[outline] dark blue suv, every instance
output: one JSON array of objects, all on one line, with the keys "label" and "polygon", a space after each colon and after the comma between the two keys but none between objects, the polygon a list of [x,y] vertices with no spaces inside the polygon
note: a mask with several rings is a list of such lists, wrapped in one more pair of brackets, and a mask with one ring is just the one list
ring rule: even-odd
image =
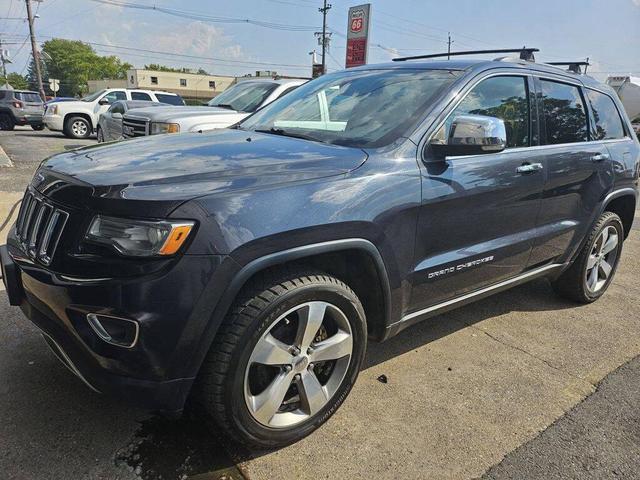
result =
[{"label": "dark blue suv", "polygon": [[91,388],[165,411],[181,411],[187,399],[239,441],[256,446],[281,446],[302,438],[330,418],[349,393],[363,361],[367,340],[383,341],[422,319],[539,277],[548,277],[559,294],[577,302],[593,302],[603,294],[612,280],[633,221],[638,189],[640,146],[615,92],[589,77],[517,58],[492,61],[408,61],[362,67],[327,75],[310,82],[229,129],[200,134],[167,135],[62,153],[43,162],[27,189],[17,221],[0,253],[8,297],[35,323],[57,356]]}]

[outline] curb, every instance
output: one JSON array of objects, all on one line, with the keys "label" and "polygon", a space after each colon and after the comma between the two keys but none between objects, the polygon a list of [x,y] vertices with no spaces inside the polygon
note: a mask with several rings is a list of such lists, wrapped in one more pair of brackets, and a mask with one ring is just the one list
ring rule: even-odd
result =
[{"label": "curb", "polygon": [[0,145],[0,167],[13,167],[13,163],[11,161],[9,157],[5,152],[3,148]]}]

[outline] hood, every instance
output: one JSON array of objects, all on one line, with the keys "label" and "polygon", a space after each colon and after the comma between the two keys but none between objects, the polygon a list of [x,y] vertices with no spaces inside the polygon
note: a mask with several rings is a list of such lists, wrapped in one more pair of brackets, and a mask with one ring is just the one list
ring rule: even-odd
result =
[{"label": "hood", "polygon": [[156,107],[138,108],[130,110],[125,116],[130,117],[139,117],[160,122],[168,122],[174,119],[183,119],[191,117],[226,115],[237,115],[239,112],[233,110],[217,107],[202,106],[198,107],[170,106],[165,107]]},{"label": "hood", "polygon": [[278,184],[344,174],[360,166],[368,156],[362,149],[337,146],[280,136],[230,129],[222,129],[199,134],[162,135],[79,149],[54,156],[43,162],[34,179],[34,187],[55,200],[72,205],[85,205],[94,209],[96,202],[140,200],[165,203],[165,207],[176,206],[186,200],[213,193],[260,188]]}]

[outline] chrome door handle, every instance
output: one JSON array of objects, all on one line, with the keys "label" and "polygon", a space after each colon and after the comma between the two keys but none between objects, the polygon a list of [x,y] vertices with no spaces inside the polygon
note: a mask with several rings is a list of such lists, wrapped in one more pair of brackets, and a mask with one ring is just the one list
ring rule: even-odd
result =
[{"label": "chrome door handle", "polygon": [[543,165],[540,163],[532,163],[530,164],[524,164],[518,167],[517,166],[516,172],[524,174],[528,173],[532,173],[543,169]]},{"label": "chrome door handle", "polygon": [[591,159],[594,162],[599,162],[604,160],[608,160],[610,158],[609,154],[603,153],[605,154],[597,154],[592,156]]}]

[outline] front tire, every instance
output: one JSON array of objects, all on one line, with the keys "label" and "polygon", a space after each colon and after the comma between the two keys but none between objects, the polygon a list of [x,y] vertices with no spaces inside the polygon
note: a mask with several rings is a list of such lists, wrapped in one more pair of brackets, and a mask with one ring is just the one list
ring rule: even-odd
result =
[{"label": "front tire", "polygon": [[99,143],[103,143],[105,142],[103,130],[100,126],[98,126],[97,131],[97,142]]},{"label": "front tire", "polygon": [[584,246],[572,265],[557,279],[552,284],[554,289],[560,296],[579,303],[592,303],[602,296],[609,286],[615,274],[621,255],[624,237],[624,228],[620,217],[612,212],[605,212],[600,217],[592,229]]},{"label": "front tire", "polygon": [[207,416],[239,442],[257,448],[275,448],[293,443],[308,435],[326,421],[344,401],[356,380],[365,354],[367,334],[364,310],[357,296],[346,284],[329,275],[307,271],[286,273],[257,282],[242,295],[221,327],[202,367],[195,389],[195,399]]},{"label": "front tire", "polygon": [[65,123],[65,127],[64,132],[67,136],[71,138],[82,139],[86,139],[91,135],[92,129],[90,122],[86,118],[78,116],[73,116],[68,119]]},{"label": "front tire", "polygon": [[30,127],[35,131],[40,131],[44,130],[45,126],[44,124],[35,124]]}]

